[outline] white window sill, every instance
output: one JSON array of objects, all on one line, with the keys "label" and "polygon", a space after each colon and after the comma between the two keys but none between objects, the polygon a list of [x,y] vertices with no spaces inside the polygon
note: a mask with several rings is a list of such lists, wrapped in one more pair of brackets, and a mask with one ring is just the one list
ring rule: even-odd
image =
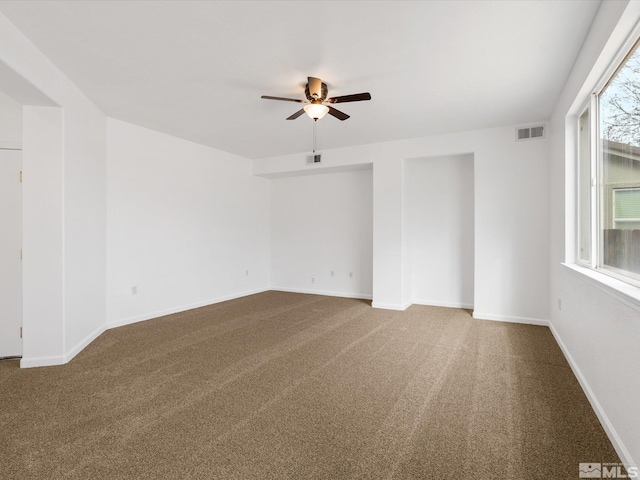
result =
[{"label": "white window sill", "polygon": [[629,284],[605,274],[599,273],[598,271],[575,264],[562,263],[570,272],[607,294],[636,310],[640,311],[640,288]]}]

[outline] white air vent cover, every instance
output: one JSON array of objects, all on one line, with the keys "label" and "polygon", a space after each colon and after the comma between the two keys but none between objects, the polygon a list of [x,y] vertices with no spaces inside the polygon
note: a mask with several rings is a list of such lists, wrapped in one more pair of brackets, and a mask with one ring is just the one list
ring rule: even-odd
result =
[{"label": "white air vent cover", "polygon": [[528,140],[532,139],[541,138],[545,138],[545,131],[544,126],[540,126],[526,127],[516,129],[516,141]]},{"label": "white air vent cover", "polygon": [[530,138],[530,128],[519,128],[521,129],[517,129],[517,140],[525,140]]},{"label": "white air vent cover", "polygon": [[317,164],[321,163],[321,154],[317,153],[315,154],[310,154],[306,156],[306,164]]},{"label": "white air vent cover", "polygon": [[531,127],[531,138],[544,138],[544,127],[542,126],[537,126],[535,127]]}]

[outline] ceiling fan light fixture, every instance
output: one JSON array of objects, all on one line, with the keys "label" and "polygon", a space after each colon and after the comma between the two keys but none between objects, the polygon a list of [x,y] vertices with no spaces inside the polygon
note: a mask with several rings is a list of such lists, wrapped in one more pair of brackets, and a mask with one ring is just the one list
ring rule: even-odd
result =
[{"label": "ceiling fan light fixture", "polygon": [[344,95],[327,98],[328,92],[326,84],[322,83],[321,79],[313,77],[308,77],[308,82],[305,88],[305,92],[306,100],[290,98],[262,95],[261,98],[265,99],[308,104],[285,119],[288,120],[295,120],[305,113],[315,121],[324,117],[327,113],[341,121],[347,120],[350,116],[333,107],[324,105],[324,102],[331,104],[363,101],[372,99],[370,93],[366,92],[356,94]]},{"label": "ceiling fan light fixture", "polygon": [[323,118],[329,111],[329,107],[321,104],[308,104],[303,107],[304,111],[311,119],[317,120]]}]

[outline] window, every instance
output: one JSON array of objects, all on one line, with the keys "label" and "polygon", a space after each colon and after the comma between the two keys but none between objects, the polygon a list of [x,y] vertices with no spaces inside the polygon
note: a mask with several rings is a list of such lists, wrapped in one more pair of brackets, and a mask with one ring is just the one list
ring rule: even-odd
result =
[{"label": "window", "polygon": [[582,109],[577,120],[577,247],[576,262],[640,286],[640,50],[637,43],[615,72],[603,82],[602,86]]},{"label": "window", "polygon": [[613,223],[614,229],[627,230],[640,230],[640,188],[626,188],[624,189],[613,189]]}]

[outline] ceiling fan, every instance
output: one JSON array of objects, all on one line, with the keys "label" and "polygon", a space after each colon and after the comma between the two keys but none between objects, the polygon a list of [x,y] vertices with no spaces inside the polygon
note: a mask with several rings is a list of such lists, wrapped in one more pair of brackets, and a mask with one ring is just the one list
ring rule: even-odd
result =
[{"label": "ceiling fan", "polygon": [[361,93],[327,98],[328,91],[327,85],[318,78],[312,77],[308,77],[308,82],[305,89],[306,100],[263,95],[261,98],[266,99],[295,102],[300,103],[307,103],[304,107],[287,118],[287,120],[292,120],[296,119],[305,113],[315,121],[323,117],[328,113],[336,118],[343,121],[349,118],[350,116],[324,103],[330,104],[352,102],[367,100],[371,100],[371,93]]}]

